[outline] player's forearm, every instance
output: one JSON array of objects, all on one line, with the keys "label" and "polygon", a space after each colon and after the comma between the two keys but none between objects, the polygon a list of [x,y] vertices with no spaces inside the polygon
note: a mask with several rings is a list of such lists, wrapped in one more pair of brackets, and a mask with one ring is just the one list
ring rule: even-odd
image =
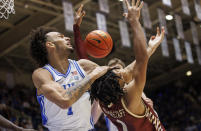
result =
[{"label": "player's forearm", "polygon": [[94,124],[96,124],[100,117],[102,113],[102,111],[99,105],[99,102],[95,100],[94,101],[92,106],[91,115],[93,119]]},{"label": "player's forearm", "polygon": [[8,120],[4,118],[4,117],[0,115],[0,127],[6,128],[7,129],[11,129],[16,130],[20,128]]},{"label": "player's forearm", "polygon": [[93,78],[89,75],[90,76],[86,76],[83,80],[76,84],[76,86],[69,88],[68,87],[68,91],[67,89],[64,96],[65,99],[66,97],[69,101],[68,102],[68,106],[70,106],[80,98],[90,87],[94,80],[91,79]]},{"label": "player's forearm", "polygon": [[[128,82],[132,81],[133,77],[133,70],[136,64],[136,60],[133,61],[133,62],[126,67],[126,72],[124,76],[126,78],[123,80],[126,80],[126,83],[130,83]],[[154,49],[150,47],[148,47],[147,50],[148,57],[150,58],[153,53],[154,53]]]},{"label": "player's forearm", "polygon": [[150,47],[148,47],[147,50],[148,57],[150,57],[154,52],[152,48]]},{"label": "player's forearm", "polygon": [[129,65],[125,68],[124,76],[122,77],[126,77],[123,79],[127,81],[125,82],[128,83],[131,81],[132,81],[133,77],[133,72],[134,68],[136,65],[136,61],[143,64],[144,62],[147,63],[148,61],[149,56],[151,56],[148,54],[151,54],[151,51],[148,47],[146,50],[146,42],[143,30],[139,21],[137,20],[133,22],[132,21],[131,25],[133,32],[133,40],[134,46],[133,44],[134,49],[134,53],[135,53],[136,60],[134,61]]},{"label": "player's forearm", "polygon": [[[154,49],[150,47],[148,47],[147,50],[148,57],[150,58],[153,53],[154,53]],[[136,60],[134,61],[125,68],[128,68],[130,70],[133,70],[133,68],[136,64]],[[131,72],[133,71],[129,71]]]},{"label": "player's forearm", "polygon": [[146,41],[144,33],[140,23],[138,20],[133,21],[131,24],[130,22],[133,32],[133,34],[134,50],[136,61],[140,62],[140,61],[142,62],[146,60],[148,60],[148,56],[146,48]]}]

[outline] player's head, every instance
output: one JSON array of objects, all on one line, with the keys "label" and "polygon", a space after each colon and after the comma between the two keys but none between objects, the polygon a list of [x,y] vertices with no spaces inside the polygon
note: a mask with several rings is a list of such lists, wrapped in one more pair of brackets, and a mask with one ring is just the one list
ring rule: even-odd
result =
[{"label": "player's head", "polygon": [[[56,51],[60,49],[67,50],[73,50],[73,49],[70,43],[70,39],[66,37],[65,37],[61,34],[54,28],[46,27],[38,27],[37,29],[32,31],[30,34],[30,50],[32,58],[36,61],[39,66],[43,66],[48,63],[49,63],[48,59],[48,55],[50,52],[50,51],[54,50]],[[62,48],[62,47],[64,47],[66,48]]]},{"label": "player's head", "polygon": [[118,58],[114,58],[112,59],[108,62],[108,66],[113,67],[111,68],[116,67],[121,69],[125,67],[125,63],[119,59]]},{"label": "player's head", "polygon": [[113,103],[115,104],[124,94],[123,88],[120,87],[119,81],[120,77],[115,74],[112,70],[109,70],[106,74],[99,78],[92,84],[90,92],[90,97],[93,101],[95,99],[107,106]]},{"label": "player's head", "polygon": [[56,51],[60,53],[63,51],[65,53],[69,53],[73,52],[73,48],[71,44],[70,39],[69,37],[66,37],[61,33],[54,31],[52,32],[50,32],[46,34],[47,41],[46,43],[46,47],[50,49],[54,49]]},{"label": "player's head", "polygon": [[[124,62],[117,58],[115,58],[111,59],[108,63],[108,66],[111,68],[116,68],[112,71],[118,75],[119,74],[121,74],[121,70],[126,67],[125,66]],[[120,85],[124,85],[125,83],[123,79],[119,79]]]}]

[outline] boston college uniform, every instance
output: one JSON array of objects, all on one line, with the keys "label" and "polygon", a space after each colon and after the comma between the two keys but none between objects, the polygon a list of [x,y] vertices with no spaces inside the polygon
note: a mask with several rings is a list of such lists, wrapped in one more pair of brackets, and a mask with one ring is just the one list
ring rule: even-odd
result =
[{"label": "boston college uniform", "polygon": [[146,110],[144,115],[142,116],[136,115],[129,111],[126,107],[124,103],[123,99],[122,99],[117,102],[117,103],[112,105],[111,107],[107,107],[101,104],[100,105],[103,111],[112,122],[118,129],[120,131],[165,131],[165,129],[161,123],[158,117],[152,108],[144,101],[143,100],[145,107]]}]

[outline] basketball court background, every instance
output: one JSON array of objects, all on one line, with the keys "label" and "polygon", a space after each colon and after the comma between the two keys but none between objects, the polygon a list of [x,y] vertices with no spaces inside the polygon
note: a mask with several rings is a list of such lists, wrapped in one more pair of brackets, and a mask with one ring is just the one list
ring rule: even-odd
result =
[{"label": "basketball court background", "polygon": [[[168,50],[166,50],[160,46],[155,53],[150,59],[148,69],[146,86],[145,91],[148,96],[154,99],[158,99],[152,94],[156,94],[165,88],[177,88],[182,90],[183,87],[190,90],[192,86],[196,93],[192,95],[195,100],[196,105],[196,109],[201,109],[201,98],[199,98],[201,87],[201,49],[200,45],[201,35],[201,17],[200,19],[201,10],[199,0],[187,0],[190,13],[183,11],[182,4],[183,0],[172,0],[171,5],[163,0],[144,0],[147,4],[148,10],[146,10],[142,13],[141,22],[144,27],[148,41],[150,36],[156,32],[156,27],[165,20],[168,32],[166,36],[167,40]],[[29,32],[39,26],[49,26],[56,27],[61,32],[68,36],[70,36],[73,44],[73,33],[69,27],[68,29],[69,24],[65,25],[65,16],[71,17],[72,15],[69,10],[63,15],[64,11],[62,1],[58,0],[15,0],[15,14],[10,14],[9,19],[0,19],[0,82],[5,84],[11,88],[18,84],[27,86],[33,89],[33,85],[31,79],[31,73],[36,67],[31,60],[29,56],[29,43],[28,39]],[[102,27],[103,30],[107,30],[110,35],[112,36],[115,47],[110,55],[103,59],[90,59],[101,65],[105,65],[110,58],[116,57],[122,59],[127,65],[134,60],[133,49],[127,45],[123,45],[124,41],[132,43],[131,31],[128,23],[124,19],[122,15],[124,11],[122,2],[118,0],[108,0],[108,7],[104,7],[100,8],[100,4],[98,0],[68,0],[67,2],[72,4],[73,11],[77,10],[80,4],[84,4],[84,8],[86,14],[81,25],[81,31],[83,38],[91,31]],[[125,36],[122,38],[121,28],[125,29],[125,22],[130,36]],[[172,15],[174,19],[170,20],[165,19],[167,15]],[[186,48],[189,48],[190,44],[192,56],[191,58]],[[165,100],[166,106],[171,106],[172,103],[168,104],[169,100]],[[162,21],[160,15],[161,10],[164,18]],[[158,101],[153,102],[160,108]],[[105,19],[105,27],[104,23],[99,23],[103,19]],[[150,17],[151,23],[146,23],[149,18]],[[169,111],[160,109],[158,112]],[[70,58],[76,58],[75,53]],[[169,97],[177,94],[173,92]],[[183,121],[175,119],[171,121]],[[199,119],[197,123],[201,123],[201,119]],[[68,20],[69,23],[72,19]],[[190,111],[193,112],[194,108]],[[148,12],[149,16],[146,16]]]}]

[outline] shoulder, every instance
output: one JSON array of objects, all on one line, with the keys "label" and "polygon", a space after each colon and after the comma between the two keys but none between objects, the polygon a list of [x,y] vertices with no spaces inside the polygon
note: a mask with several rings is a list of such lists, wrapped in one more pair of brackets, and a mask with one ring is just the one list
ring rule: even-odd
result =
[{"label": "shoulder", "polygon": [[80,59],[78,62],[79,65],[83,68],[85,72],[89,73],[97,67],[100,66],[94,62],[91,61],[86,59]]},{"label": "shoulder", "polygon": [[35,86],[38,87],[36,85],[41,82],[45,81],[46,80],[51,80],[52,78],[52,77],[49,71],[45,69],[41,68],[39,68],[35,70],[34,71],[32,74],[32,79]]},{"label": "shoulder", "polygon": [[86,65],[84,64],[92,65],[90,64],[94,65],[97,65],[98,66],[96,63],[91,61],[87,59],[82,59],[78,60],[78,63],[81,65]]},{"label": "shoulder", "polygon": [[48,70],[41,68],[37,68],[37,69],[33,71],[32,76],[32,77],[36,77],[42,75],[46,75],[50,74]]}]

